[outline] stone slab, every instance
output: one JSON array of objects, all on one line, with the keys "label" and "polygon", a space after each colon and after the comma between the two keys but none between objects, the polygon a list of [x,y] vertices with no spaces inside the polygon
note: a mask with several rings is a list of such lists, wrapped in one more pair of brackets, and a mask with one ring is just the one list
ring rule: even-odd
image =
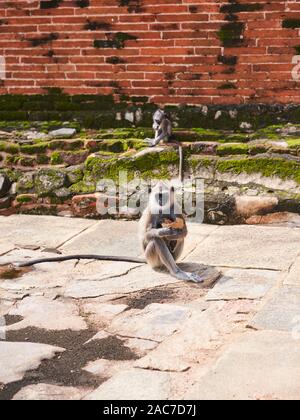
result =
[{"label": "stone slab", "polygon": [[80,400],[90,391],[87,389],[71,387],[59,386],[48,384],[37,384],[27,386],[20,390],[13,398],[13,400],[22,401],[44,401],[51,400],[49,401],[62,400]]},{"label": "stone slab", "polygon": [[103,384],[96,390],[83,399],[88,400],[163,400],[171,397],[171,378],[170,374],[165,372],[151,371],[140,369],[130,369],[128,370],[117,374]]},{"label": "stone slab", "polygon": [[266,295],[266,294],[276,283],[279,278],[280,274],[279,272],[264,270],[256,270],[230,269],[223,271],[224,275],[217,283],[213,289],[209,291],[206,297],[207,301],[216,300],[225,300],[248,299],[259,299]]},{"label": "stone slab", "polygon": [[[136,265],[127,264],[127,273],[124,271],[122,276],[118,275],[114,276],[113,272],[110,278],[101,280],[100,276],[95,275],[91,281],[91,277],[83,277],[71,282],[66,288],[64,292],[64,296],[74,298],[89,298],[112,294],[125,294],[149,288],[162,286],[167,284],[179,282],[168,274],[159,272],[154,272],[150,267],[145,265],[140,267]],[[117,268],[119,263],[114,263]]]},{"label": "stone slab", "polygon": [[75,238],[62,247],[60,250],[67,254],[78,253],[79,248],[81,253],[115,255],[122,255],[136,257],[142,253],[138,241],[138,223],[133,222],[106,220],[98,223],[87,232],[80,235],[80,237]]},{"label": "stone slab", "polygon": [[50,248],[54,248],[58,247],[81,232],[94,225],[98,222],[82,219],[70,219],[48,216],[38,216],[14,215],[0,220],[1,238],[2,243],[10,243],[22,246],[34,245],[37,246]]},{"label": "stone slab", "polygon": [[57,353],[65,351],[63,349],[43,344],[29,343],[24,343],[20,342],[16,343],[1,341],[0,344],[0,383],[7,384],[22,379],[27,371],[38,368],[42,360],[53,358]]},{"label": "stone slab", "polygon": [[285,285],[296,286],[300,287],[300,257],[298,257],[292,267],[284,282]]},{"label": "stone slab", "polygon": [[252,328],[261,329],[287,331],[293,332],[298,328],[299,332],[300,320],[300,288],[291,286],[282,286],[275,294],[257,314],[249,324]]},{"label": "stone slab", "polygon": [[249,226],[224,226],[210,234],[208,238],[199,245],[187,260],[214,266],[225,267],[284,270],[287,270],[296,258],[299,252],[300,234],[300,229],[277,227]]},{"label": "stone slab", "polygon": [[197,381],[185,394],[184,399],[209,400],[245,400],[268,399],[272,400],[279,399],[299,399],[300,391],[300,340],[294,341],[290,333],[270,331],[244,333],[236,342],[231,345],[208,372],[201,377]]},{"label": "stone slab", "polygon": [[144,309],[140,311],[134,310],[125,313],[113,320],[108,330],[110,333],[128,337],[145,339],[159,342],[175,332],[190,315],[191,311],[186,307],[177,305],[152,303]]},{"label": "stone slab", "polygon": [[9,315],[18,315],[23,317],[24,319],[19,322],[7,327],[7,330],[17,330],[30,327],[40,328],[50,330],[64,330],[71,329],[75,331],[83,330],[87,328],[87,325],[83,318],[79,315],[79,310],[75,303],[62,301],[53,300],[43,297],[29,297],[16,304],[14,308],[9,311]]}]

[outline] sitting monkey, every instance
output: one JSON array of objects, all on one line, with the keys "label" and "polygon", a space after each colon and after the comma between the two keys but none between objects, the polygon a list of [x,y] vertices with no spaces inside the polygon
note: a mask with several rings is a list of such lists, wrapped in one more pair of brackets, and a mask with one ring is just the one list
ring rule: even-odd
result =
[{"label": "sitting monkey", "polygon": [[200,283],[204,281],[203,278],[194,273],[188,273],[182,270],[177,266],[176,261],[181,255],[183,250],[185,237],[187,236],[187,229],[184,217],[182,213],[179,209],[175,199],[175,194],[174,187],[170,188],[167,184],[160,182],[153,190],[150,197],[149,203],[140,221],[140,236],[147,263],[153,268],[160,268],[165,267],[172,276],[180,280],[189,281]]},{"label": "sitting monkey", "polygon": [[153,268],[158,268],[165,267],[171,275],[180,280],[189,281],[200,283],[204,281],[203,278],[194,273],[189,273],[185,272],[178,267],[175,261],[179,258],[183,250],[184,240],[187,235],[187,230],[184,218],[176,203],[174,189],[164,183],[160,182],[152,191],[147,207],[142,216],[140,222],[140,230],[141,242],[145,255],[145,259],[135,258],[131,257],[99,255],[86,255],[82,254],[45,258],[16,263],[15,266],[22,267],[26,267],[49,262],[59,262],[77,259],[79,260],[83,259],[107,261],[121,261],[137,263],[147,263]]},{"label": "sitting monkey", "polygon": [[171,139],[172,135],[172,125],[166,114],[161,110],[159,109],[154,113],[153,118],[153,128],[155,132],[155,137],[154,139],[146,138],[144,141],[149,144],[150,147],[153,147],[157,145],[162,141],[167,142]]}]

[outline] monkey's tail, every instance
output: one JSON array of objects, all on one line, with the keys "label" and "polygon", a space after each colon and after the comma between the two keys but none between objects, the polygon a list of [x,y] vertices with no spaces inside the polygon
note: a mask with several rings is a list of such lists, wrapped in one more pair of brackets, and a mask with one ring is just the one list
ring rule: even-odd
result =
[{"label": "monkey's tail", "polygon": [[184,178],[184,170],[183,166],[184,164],[183,149],[181,145],[179,145],[179,177],[179,181],[182,182],[183,182]]},{"label": "monkey's tail", "polygon": [[51,262],[60,262],[72,260],[79,260],[83,259],[88,260],[111,261],[127,262],[132,263],[137,263],[144,264],[147,262],[143,259],[128,257],[107,256],[101,255],[91,255],[74,255],[54,257],[38,259],[28,261],[24,262],[20,262],[14,263],[14,266],[19,267],[28,267],[39,264]]}]

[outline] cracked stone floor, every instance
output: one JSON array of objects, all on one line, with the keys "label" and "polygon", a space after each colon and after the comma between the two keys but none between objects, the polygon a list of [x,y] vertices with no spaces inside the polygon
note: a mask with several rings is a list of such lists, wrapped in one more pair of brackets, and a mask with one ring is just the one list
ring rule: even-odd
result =
[{"label": "cracked stone floor", "polygon": [[233,226],[214,226],[190,224],[182,265],[188,270],[204,273],[207,278],[203,286],[177,281],[164,272],[152,272],[146,265],[113,262],[77,261],[39,265],[34,269],[12,270],[11,263],[29,258],[56,254],[85,253],[115,254],[135,256],[141,254],[136,242],[137,222],[96,221],[34,216],[0,217],[1,240],[0,250],[0,399],[205,399],[300,399],[300,229],[295,227]]}]

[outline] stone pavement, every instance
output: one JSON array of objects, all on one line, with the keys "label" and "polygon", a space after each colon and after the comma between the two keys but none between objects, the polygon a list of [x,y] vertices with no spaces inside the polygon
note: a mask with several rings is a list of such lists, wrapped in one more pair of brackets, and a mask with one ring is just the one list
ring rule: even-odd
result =
[{"label": "stone pavement", "polygon": [[27,258],[75,253],[116,254],[134,256],[141,255],[137,242],[137,222],[95,221],[76,219],[30,216],[12,216],[8,218],[0,217],[1,240],[0,251],[0,399],[232,399],[300,399],[300,229],[295,227],[189,225],[189,234],[182,263],[185,269],[205,273],[206,281],[203,286],[177,281],[164,272],[153,272],[146,265],[114,262],[76,261],[39,265],[34,269],[13,270],[10,264]]}]

